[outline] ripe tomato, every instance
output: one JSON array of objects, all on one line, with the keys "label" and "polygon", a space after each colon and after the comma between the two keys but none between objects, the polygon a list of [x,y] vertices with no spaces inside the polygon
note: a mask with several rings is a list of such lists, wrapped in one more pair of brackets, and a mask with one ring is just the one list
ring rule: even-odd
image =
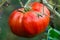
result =
[{"label": "ripe tomato", "polygon": [[[43,12],[42,10],[40,6],[40,11],[39,12],[35,11],[35,10],[32,9],[32,10],[26,12],[22,12],[20,11],[25,9],[24,8],[20,8],[18,12],[18,10],[14,10],[11,14],[9,18],[9,21],[8,21],[12,32],[17,35],[23,37],[32,37],[38,34],[43,32],[43,30],[44,32],[47,27],[49,23],[49,19],[50,21],[49,16],[46,16],[45,14],[41,13],[40,13],[41,10]],[[47,11],[43,13],[47,13],[46,14],[49,15],[49,11]],[[44,11],[46,9],[45,7]]]}]

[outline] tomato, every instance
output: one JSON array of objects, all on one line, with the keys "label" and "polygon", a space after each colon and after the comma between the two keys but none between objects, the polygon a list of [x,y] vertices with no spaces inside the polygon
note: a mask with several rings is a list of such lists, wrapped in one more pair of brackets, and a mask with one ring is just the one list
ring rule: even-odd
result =
[{"label": "tomato", "polygon": [[[10,28],[13,33],[18,36],[23,37],[33,37],[39,34],[40,33],[44,32],[47,27],[49,23],[50,18],[48,18],[50,17],[45,15],[45,14],[50,15],[49,14],[49,12],[45,11],[47,12],[44,12],[46,14],[41,13],[40,12],[41,10],[43,12],[41,8],[40,6],[40,11],[39,12],[37,11],[33,10],[33,9],[29,11],[25,12],[21,12],[25,9],[23,8],[19,8],[18,10],[14,10],[11,14],[8,21],[9,23]],[[44,11],[46,9],[45,7]]]}]

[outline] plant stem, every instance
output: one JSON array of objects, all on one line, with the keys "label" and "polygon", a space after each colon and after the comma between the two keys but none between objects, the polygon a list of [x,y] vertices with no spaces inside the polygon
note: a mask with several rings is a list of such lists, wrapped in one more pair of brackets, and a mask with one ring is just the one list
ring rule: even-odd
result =
[{"label": "plant stem", "polygon": [[22,4],[22,0],[19,0],[21,7],[24,7],[23,2]]},{"label": "plant stem", "polygon": [[[53,5],[54,7],[55,4],[50,3],[50,5]],[[60,8],[60,5],[57,5],[55,6]]]},{"label": "plant stem", "polygon": [[6,1],[7,0],[3,1],[0,3],[0,9]]},{"label": "plant stem", "polygon": [[55,14],[56,16],[60,17],[60,14],[55,10],[53,8],[47,1],[48,0],[43,0],[43,4],[45,4],[49,10]]},{"label": "plant stem", "polygon": [[21,2],[20,1],[21,7],[24,7],[23,3]]},{"label": "plant stem", "polygon": [[28,0],[25,5],[24,7],[28,7],[27,6],[31,1],[32,0]]}]

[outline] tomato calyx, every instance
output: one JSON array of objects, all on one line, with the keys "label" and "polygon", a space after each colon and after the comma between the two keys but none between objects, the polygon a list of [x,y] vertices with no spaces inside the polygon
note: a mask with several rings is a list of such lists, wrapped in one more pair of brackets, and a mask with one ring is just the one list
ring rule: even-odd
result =
[{"label": "tomato calyx", "polygon": [[25,7],[24,9],[24,7],[20,9],[17,9],[18,12],[20,12],[24,13],[30,11],[32,9],[29,7]]},{"label": "tomato calyx", "polygon": [[44,17],[42,16],[45,15],[39,12],[34,12],[37,14],[38,18],[40,17]]},{"label": "tomato calyx", "polygon": [[31,7],[27,6],[29,7],[25,7],[24,10],[26,12],[31,10]]},{"label": "tomato calyx", "polygon": [[42,17],[43,17],[42,14],[37,14],[38,18],[39,16]]},{"label": "tomato calyx", "polygon": [[22,9],[17,9],[18,13],[19,12],[25,13],[24,8],[20,8]]}]

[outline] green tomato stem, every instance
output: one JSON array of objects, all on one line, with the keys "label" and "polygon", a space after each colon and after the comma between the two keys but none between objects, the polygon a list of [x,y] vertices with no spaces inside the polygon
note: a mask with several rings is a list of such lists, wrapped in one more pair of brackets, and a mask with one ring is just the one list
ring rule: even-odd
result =
[{"label": "green tomato stem", "polygon": [[28,0],[25,5],[26,6],[23,5],[22,0],[19,0],[21,7],[25,8],[24,9],[24,12],[26,12],[30,10],[32,8],[27,5],[32,1],[30,0]]},{"label": "green tomato stem", "polygon": [[24,8],[28,6],[28,5],[31,1],[32,0],[28,0],[25,5]]},{"label": "green tomato stem", "polygon": [[21,2],[20,1],[21,7],[24,7],[23,3]]},{"label": "green tomato stem", "polygon": [[43,0],[43,4],[45,4],[50,11],[54,13],[54,15],[58,16],[60,19],[60,14],[55,10],[53,8],[47,1],[48,0]]},{"label": "green tomato stem", "polygon": [[23,6],[24,8],[23,2],[22,4],[22,0],[19,0],[19,2],[22,8]]}]

